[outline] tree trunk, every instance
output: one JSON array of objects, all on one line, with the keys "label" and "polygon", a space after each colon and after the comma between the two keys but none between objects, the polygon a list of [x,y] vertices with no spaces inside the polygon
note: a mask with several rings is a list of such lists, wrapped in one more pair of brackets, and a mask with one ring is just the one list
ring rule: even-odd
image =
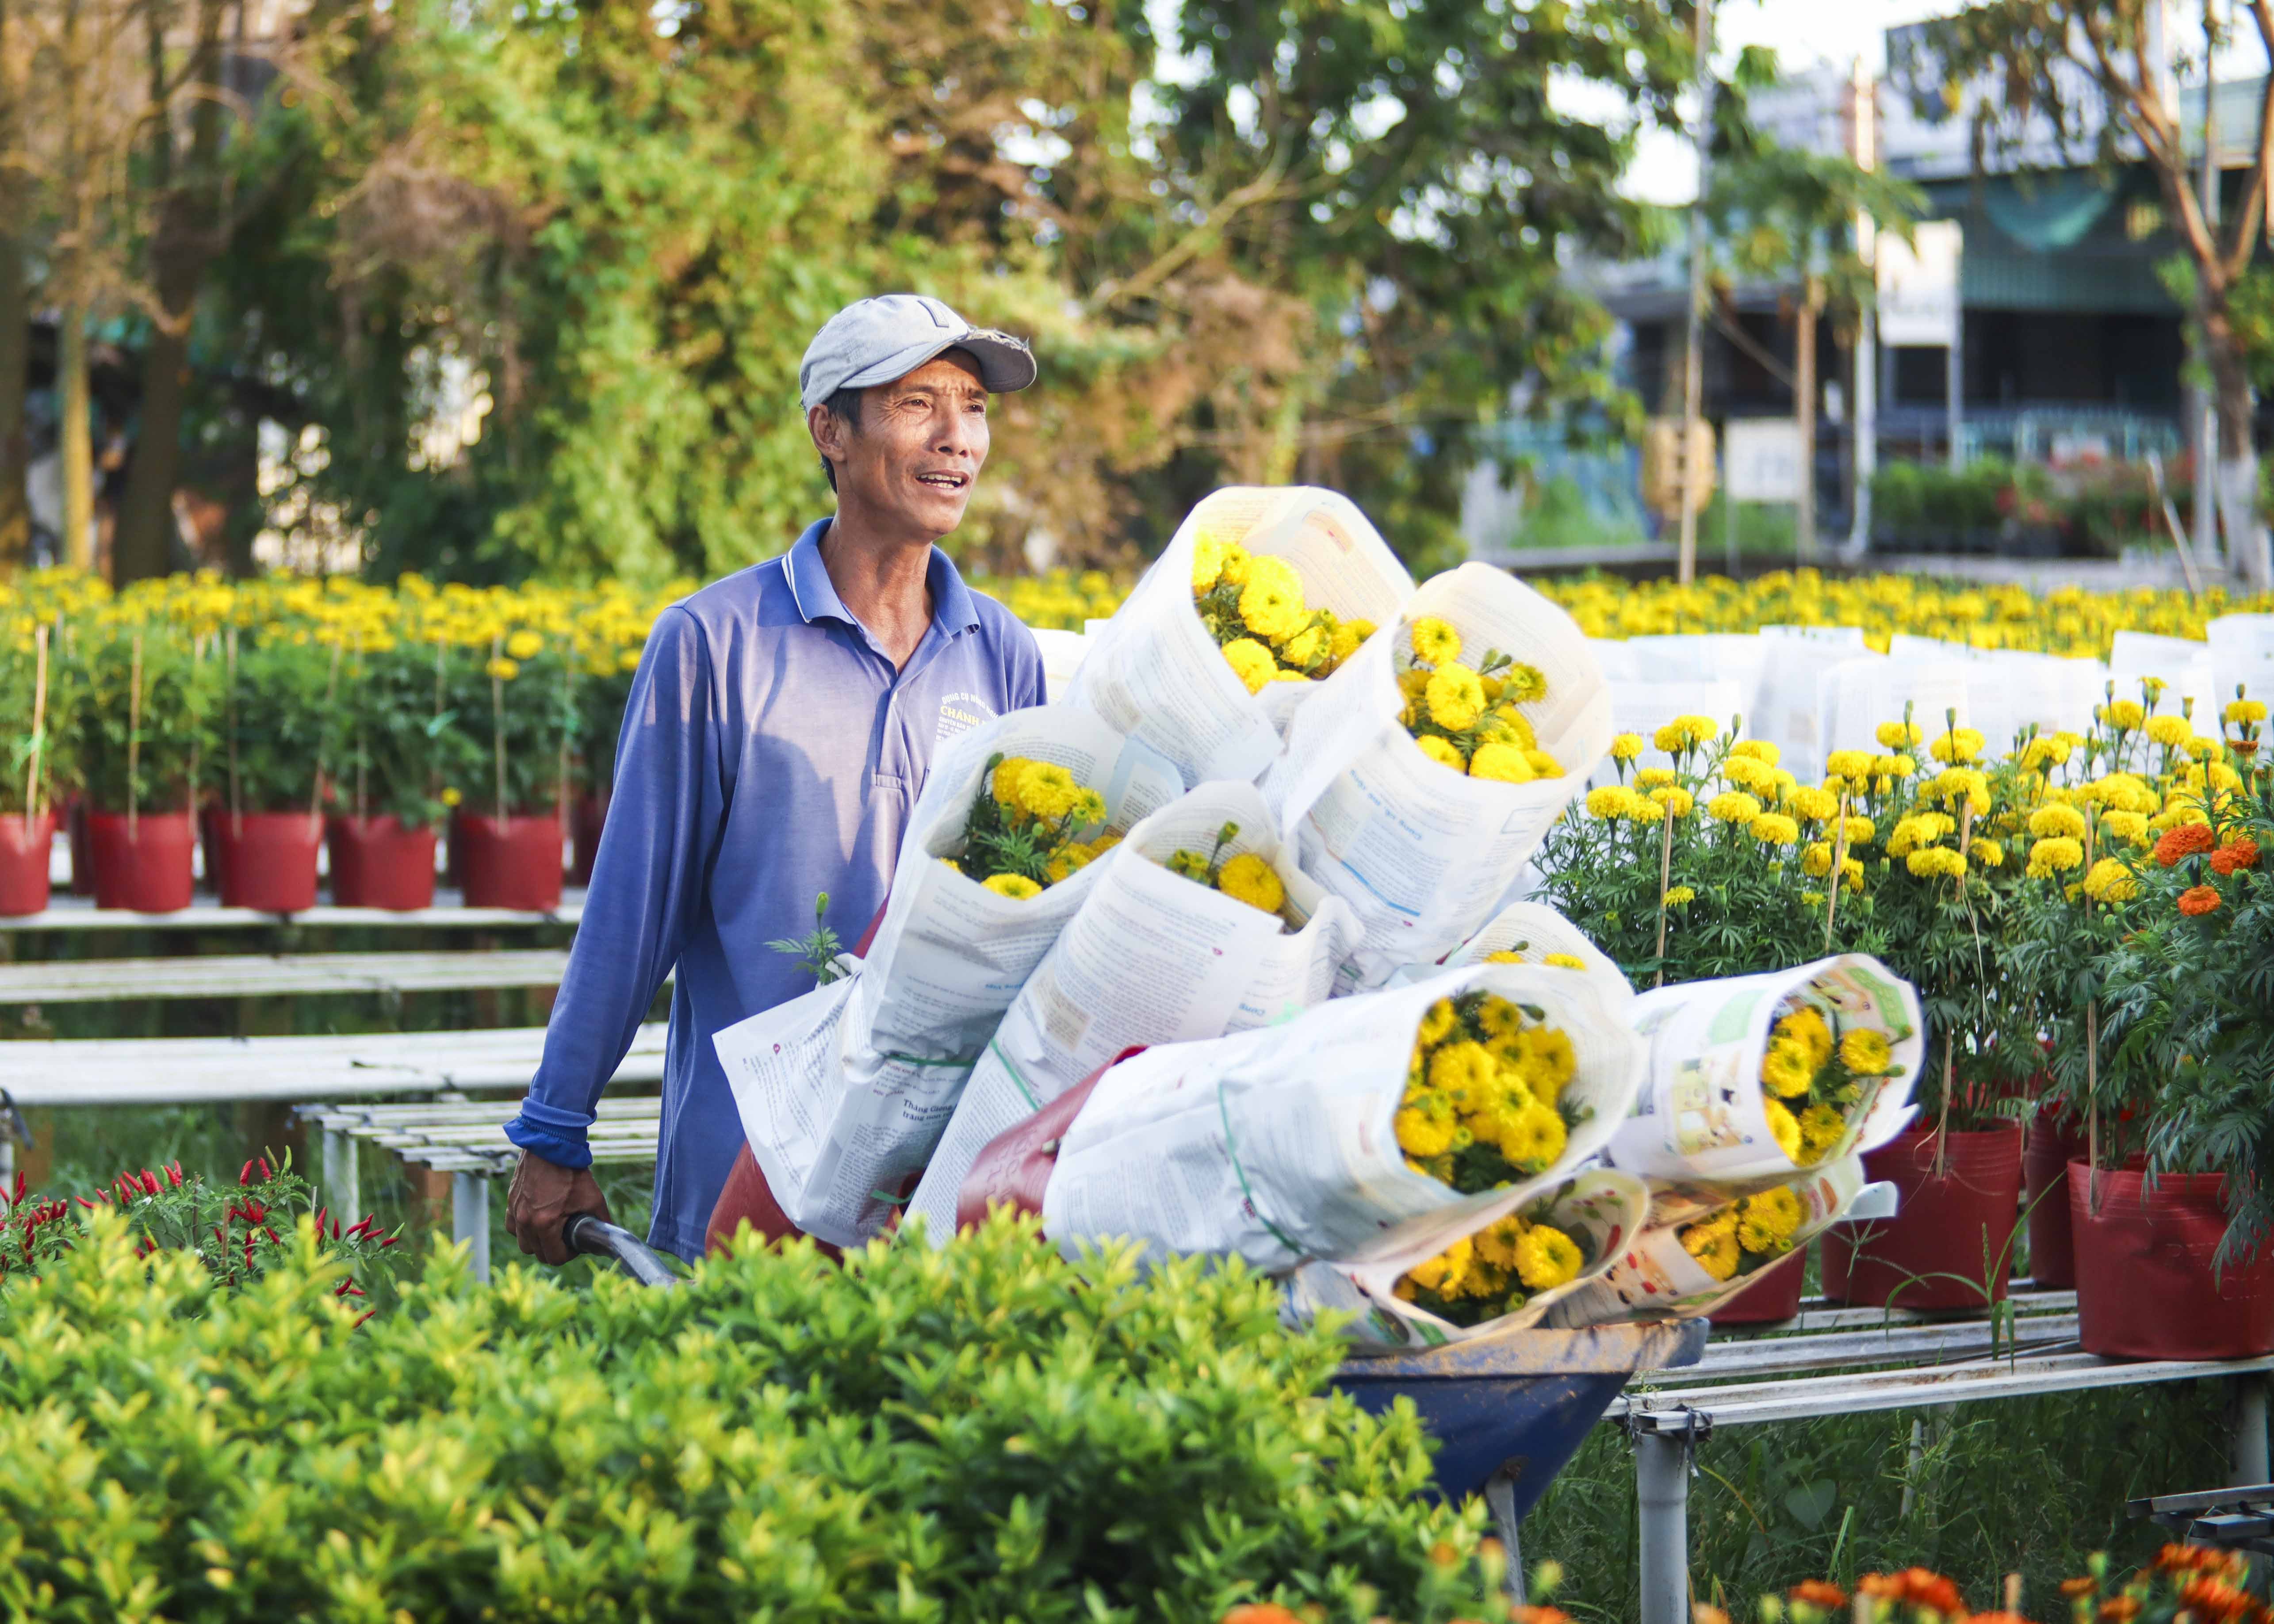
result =
[{"label": "tree trunk", "polygon": [[1800,443],[1801,483],[1796,516],[1796,553],[1801,562],[1813,561],[1817,556],[1815,462],[1818,400],[1817,367],[1817,326],[1822,297],[1820,281],[1812,274],[1803,277],[1803,292],[1796,337],[1795,392],[1796,411]]},{"label": "tree trunk", "polygon": [[170,573],[172,544],[177,530],[172,504],[179,471],[181,432],[185,406],[188,349],[186,332],[177,335],[154,325],[144,352],[142,390],[134,452],[114,532],[113,570],[117,586]]},{"label": "tree trunk", "polygon": [[58,350],[59,439],[64,504],[63,560],[79,569],[93,568],[93,480],[87,307],[76,298],[66,301],[62,311]]},{"label": "tree trunk", "polygon": [[0,569],[19,568],[28,557],[30,517],[26,482],[28,446],[26,425],[30,311],[25,255],[19,238],[0,234]]},{"label": "tree trunk", "polygon": [[2267,529],[2260,503],[2258,459],[2252,436],[2253,395],[2224,297],[2200,295],[2205,352],[2213,378],[2218,430],[2218,500],[2220,522],[2229,541],[2231,566],[2255,591],[2274,590],[2274,560],[2270,560]]}]

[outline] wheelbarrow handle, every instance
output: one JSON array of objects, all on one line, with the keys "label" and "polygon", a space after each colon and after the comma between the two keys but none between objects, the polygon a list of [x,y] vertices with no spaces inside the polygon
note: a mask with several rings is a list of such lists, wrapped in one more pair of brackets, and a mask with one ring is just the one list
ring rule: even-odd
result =
[{"label": "wheelbarrow handle", "polygon": [[676,1276],[659,1255],[628,1230],[590,1212],[573,1214],[563,1223],[562,1237],[571,1253],[614,1257],[626,1273],[644,1286],[666,1289],[676,1284]]}]

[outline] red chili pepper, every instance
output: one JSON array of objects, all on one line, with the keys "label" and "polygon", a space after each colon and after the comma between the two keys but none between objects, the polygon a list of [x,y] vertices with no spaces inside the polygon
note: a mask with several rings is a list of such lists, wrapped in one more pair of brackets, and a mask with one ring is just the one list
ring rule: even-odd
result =
[{"label": "red chili pepper", "polygon": [[167,1167],[166,1171],[171,1188],[180,1188],[184,1182],[184,1177],[178,1160]]},{"label": "red chili pepper", "polygon": [[358,1328],[375,1315],[377,1312],[376,1308],[364,1312],[354,1323],[353,1328]]},{"label": "red chili pepper", "polygon": [[251,1182],[250,1176],[253,1163],[248,1160],[241,1169],[239,1183],[241,1188]]},{"label": "red chili pepper", "polygon": [[260,1159],[258,1163],[263,1181],[267,1182],[272,1179],[274,1176],[268,1161],[265,1157]]},{"label": "red chili pepper", "polygon": [[73,1199],[81,1206],[91,1211],[95,1209],[95,1203],[83,1197],[74,1197]]},{"label": "red chili pepper", "polygon": [[382,1249],[396,1244],[401,1237],[397,1236],[390,1236],[380,1238],[379,1244]]},{"label": "red chili pepper", "polygon": [[314,1228],[320,1237],[324,1234],[328,1207],[319,1207],[314,1216]]},{"label": "red chili pepper", "polygon": [[11,1206],[21,1202],[26,1192],[26,1174],[19,1169],[15,1175],[11,1199]]},{"label": "red chili pepper", "polygon": [[261,1228],[261,1233],[266,1234],[272,1243],[281,1245],[281,1240],[273,1228],[264,1225]]},{"label": "red chili pepper", "polygon": [[150,1195],[159,1194],[161,1188],[156,1175],[146,1169],[141,1175],[143,1188]]}]

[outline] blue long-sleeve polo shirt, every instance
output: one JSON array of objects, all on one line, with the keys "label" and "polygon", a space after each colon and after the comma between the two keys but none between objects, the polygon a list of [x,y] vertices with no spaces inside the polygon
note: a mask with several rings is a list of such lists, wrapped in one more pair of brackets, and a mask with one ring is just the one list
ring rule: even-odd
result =
[{"label": "blue long-sleeve polo shirt", "polygon": [[666,976],[677,968],[670,1015],[651,1244],[691,1259],[702,1252],[708,1218],[745,1135],[712,1040],[719,1030],[810,989],[812,974],[766,944],[810,931],[817,892],[829,893],[828,922],[849,948],[883,902],[906,824],[937,748],[980,721],[1045,701],[1042,659],[1032,635],[1000,604],[969,590],[945,554],[934,548],[927,571],[934,620],[904,669],[899,669],[840,600],[820,556],[825,519],[809,526],[789,553],[712,584],[664,612],[651,633],[633,682],[619,741],[614,790],[577,934],[548,1025],[541,1064],[508,1136],[516,1145],[566,1167],[586,1167],[595,1106]]}]

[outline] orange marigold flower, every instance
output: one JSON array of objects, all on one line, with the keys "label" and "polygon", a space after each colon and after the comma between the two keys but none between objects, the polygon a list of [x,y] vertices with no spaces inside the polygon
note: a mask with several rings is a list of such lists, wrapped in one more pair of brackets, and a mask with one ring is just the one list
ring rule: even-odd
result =
[{"label": "orange marigold flower", "polygon": [[1224,1614],[1219,1624],[1302,1624],[1302,1620],[1290,1610],[1276,1604],[1246,1604],[1233,1606]]},{"label": "orange marigold flower", "polygon": [[1533,1605],[1512,1607],[1508,1614],[1512,1624],[1571,1624],[1570,1615],[1552,1605]]},{"label": "orange marigold flower", "polygon": [[2189,1579],[2181,1588],[2181,1601],[2205,1624],[2229,1624],[2251,1615],[2258,1605],[2251,1596],[2221,1578],[2201,1575]]},{"label": "orange marigold flower", "polygon": [[2260,856],[2260,850],[2256,842],[2248,836],[2239,836],[2213,853],[2210,861],[2211,868],[2221,876],[2231,876],[2236,870],[2255,868]]},{"label": "orange marigold flower", "polygon": [[2168,829],[2158,839],[2154,849],[2156,861],[2164,868],[2172,868],[2185,857],[2210,850],[2216,843],[2212,831],[2207,825],[2197,823],[2185,823]]},{"label": "orange marigold flower", "polygon": [[2142,1604],[2137,1597],[2128,1594],[2124,1594],[2108,1599],[2103,1603],[2099,1610],[2099,1618],[2105,1624],[2127,1624],[2140,1612]]},{"label": "orange marigold flower", "polygon": [[1919,1566],[1892,1575],[1866,1575],[1858,1582],[1858,1590],[1868,1596],[1885,1598],[1925,1608],[1955,1620],[1966,1617],[1968,1613],[1960,1592],[1954,1581]]},{"label": "orange marigold flower", "polygon": [[2098,1582],[2088,1575],[2065,1579],[2060,1582],[2060,1592],[2064,1597],[2072,1598],[2092,1593],[2097,1587]]},{"label": "orange marigold flower", "polygon": [[1787,1593],[1789,1600],[1833,1610],[1846,1607],[1849,1598],[1847,1593],[1837,1585],[1827,1581],[1810,1579],[1793,1586]]},{"label": "orange marigold flower", "polygon": [[2181,892],[2177,900],[2177,906],[2181,914],[2192,917],[2205,915],[2217,910],[2221,905],[2221,894],[2210,885],[2195,885]]}]

